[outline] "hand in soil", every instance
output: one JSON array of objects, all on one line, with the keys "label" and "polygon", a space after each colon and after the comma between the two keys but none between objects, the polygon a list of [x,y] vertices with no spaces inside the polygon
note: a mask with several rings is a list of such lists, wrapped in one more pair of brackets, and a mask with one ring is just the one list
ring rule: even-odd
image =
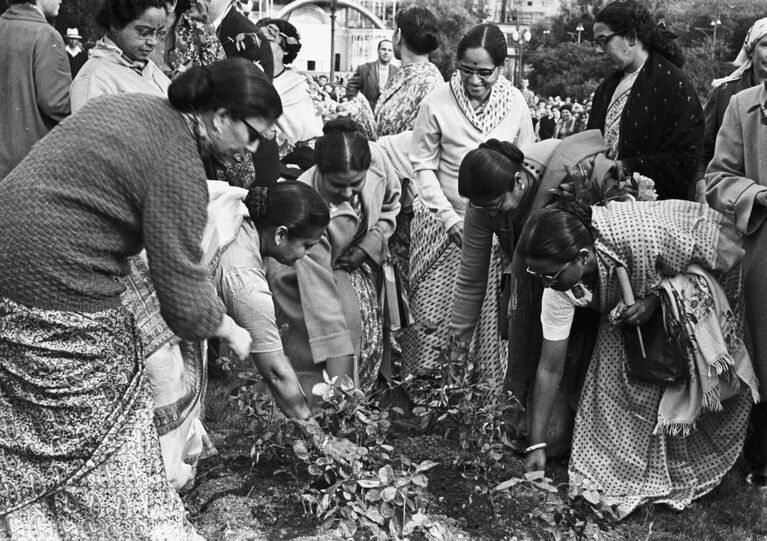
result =
[{"label": "hand in soil", "polygon": [[526,472],[539,471],[544,471],[546,466],[546,458],[545,449],[538,449],[531,452],[526,456],[524,464]]},{"label": "hand in soil", "polygon": [[344,438],[330,436],[323,450],[324,454],[328,457],[338,462],[345,462],[350,463],[362,456],[364,452],[363,450],[352,442]]}]

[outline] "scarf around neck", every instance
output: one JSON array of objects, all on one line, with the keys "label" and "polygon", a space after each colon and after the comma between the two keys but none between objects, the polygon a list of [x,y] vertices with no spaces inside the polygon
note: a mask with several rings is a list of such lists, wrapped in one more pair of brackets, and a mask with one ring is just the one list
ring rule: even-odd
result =
[{"label": "scarf around neck", "polygon": [[498,126],[513,109],[513,93],[514,89],[510,82],[500,75],[492,87],[489,95],[479,112],[473,108],[469,97],[460,78],[460,71],[456,70],[451,77],[449,82],[452,93],[459,107],[471,124],[484,134],[488,133]]}]

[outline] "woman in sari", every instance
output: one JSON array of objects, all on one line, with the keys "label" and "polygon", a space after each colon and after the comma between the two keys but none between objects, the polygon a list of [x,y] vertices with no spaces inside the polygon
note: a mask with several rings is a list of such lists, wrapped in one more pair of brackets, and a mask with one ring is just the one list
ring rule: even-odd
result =
[{"label": "woman in sari", "polygon": [[637,172],[655,181],[659,199],[690,199],[694,193],[694,185],[704,131],[704,122],[701,106],[694,88],[681,68],[684,62],[680,49],[672,40],[673,34],[658,26],[648,9],[636,0],[617,0],[605,6],[596,16],[593,30],[595,47],[610,58],[618,69],[597,88],[593,98],[587,128],[601,130],[610,148],[610,157],[619,160],[622,167],[630,173]]},{"label": "woman in sari", "polygon": [[[466,201],[458,192],[458,168],[465,154],[483,141],[493,138],[511,142],[523,149],[534,142],[530,112],[522,94],[500,75],[507,53],[505,37],[496,25],[482,24],[474,27],[460,40],[457,51],[459,68],[447,83],[437,88],[422,102],[415,124],[410,155],[413,168],[413,180],[419,194],[413,205],[409,274],[412,313],[416,324],[405,329],[403,340],[403,370],[407,375],[433,369],[438,365],[439,349],[447,342],[447,325],[460,258]],[[497,331],[499,318],[500,252],[495,250],[488,289],[472,347],[476,352],[476,364],[483,375],[493,380],[502,380],[506,361],[505,348]]]},{"label": "woman in sari", "polygon": [[348,375],[364,390],[369,390],[376,382],[383,352],[382,326],[377,289],[377,273],[388,251],[387,247],[399,208],[399,181],[389,161],[375,144],[368,142],[352,121],[339,119],[327,123],[315,147],[316,164],[297,179],[317,189],[330,210],[330,224],[320,243],[292,267],[270,264],[269,277],[281,326],[283,347],[298,374],[306,394],[310,396],[313,385],[323,381],[323,369],[331,377]]},{"label": "woman in sari", "polygon": [[178,77],[169,88],[169,100],[143,94],[108,96],[89,104],[56,128],[3,181],[0,293],[0,316],[3,320],[0,347],[0,539],[120,538],[199,539],[185,517],[181,501],[166,479],[153,420],[152,396],[146,380],[142,347],[135,321],[120,301],[129,258],[145,248],[164,319],[175,334],[191,342],[215,335],[229,344],[237,356],[244,358],[250,349],[250,334],[228,317],[209,280],[200,245],[208,199],[201,159],[214,152],[223,156],[257,148],[261,132],[268,130],[281,112],[278,94],[258,70],[247,61],[225,61],[205,69],[195,68]]},{"label": "woman in sari", "polygon": [[[717,212],[696,203],[675,200],[655,202],[610,202],[604,206],[586,207],[573,202],[558,202],[535,213],[525,226],[517,249],[529,272],[544,283],[541,316],[544,338],[534,391],[532,421],[526,460],[527,470],[542,470],[546,464],[545,428],[564,369],[567,346],[576,306],[588,306],[603,315],[578,405],[569,471],[571,489],[597,490],[605,503],[615,506],[621,518],[647,502],[664,503],[679,510],[713,489],[741,454],[751,402],[758,397],[754,372],[743,339],[743,316],[739,274],[743,251],[734,225]],[[627,349],[619,325],[634,326],[643,325],[660,306],[659,290],[666,293],[690,339],[687,344],[689,381],[679,384],[662,384],[636,379],[629,375]],[[635,301],[627,300],[617,278],[625,270]]]}]

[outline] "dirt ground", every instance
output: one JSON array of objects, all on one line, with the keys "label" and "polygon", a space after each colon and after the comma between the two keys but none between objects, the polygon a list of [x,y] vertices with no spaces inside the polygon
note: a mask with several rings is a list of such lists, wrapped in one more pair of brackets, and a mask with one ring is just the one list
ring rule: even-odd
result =
[{"label": "dirt ground", "polygon": [[[206,539],[233,541],[258,540],[326,540],[339,538],[317,533],[320,522],[304,509],[300,497],[309,475],[280,464],[260,463],[254,466],[249,455],[253,439],[246,422],[227,397],[232,382],[213,381],[209,394],[207,425],[219,454],[200,464],[195,486],[183,496],[191,520]],[[426,512],[433,522],[439,524],[439,539],[503,540],[532,541],[556,539],[537,515],[545,506],[542,492],[523,486],[490,495],[483,492],[473,479],[466,479],[451,465],[460,448],[457,441],[434,434],[415,432],[406,417],[392,425],[389,435],[395,453],[401,453],[415,461],[430,460],[439,464],[427,472],[428,479]],[[604,531],[590,521],[581,538],[602,541],[625,540],[767,540],[767,514],[765,506],[767,494],[746,486],[742,466],[736,466],[716,489],[680,514],[658,505],[645,507],[619,523],[610,522]],[[497,483],[522,474],[522,457],[505,453],[492,482]],[[560,461],[551,465],[554,483],[566,482],[566,462]],[[559,539],[577,539],[571,530],[561,535]]]}]

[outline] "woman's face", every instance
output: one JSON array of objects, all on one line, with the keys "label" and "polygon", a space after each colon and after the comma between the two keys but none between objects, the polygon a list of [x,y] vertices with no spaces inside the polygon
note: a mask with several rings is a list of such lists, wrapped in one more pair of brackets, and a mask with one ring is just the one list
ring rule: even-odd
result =
[{"label": "woman's face", "polygon": [[467,49],[459,60],[459,66],[461,81],[469,97],[474,100],[483,101],[487,98],[499,76],[500,69],[493,62],[492,58],[486,49],[478,47]]},{"label": "woman's face", "polygon": [[562,118],[564,121],[568,121],[571,119],[572,115],[570,111],[566,109],[563,109],[561,112]]},{"label": "woman's face", "polygon": [[275,230],[274,243],[269,248],[267,255],[282,264],[292,266],[295,262],[304,257],[309,250],[320,241],[325,230],[324,228],[318,228],[309,237],[304,237],[290,238],[284,227],[279,227]]},{"label": "woman's face", "polygon": [[232,116],[228,111],[221,109],[213,114],[212,125],[213,133],[209,135],[215,152],[218,157],[226,159],[243,152],[248,151],[252,153],[258,149],[260,143],[265,140],[270,140],[274,138],[274,124],[262,118],[253,116],[241,119]]},{"label": "woman's face", "polygon": [[531,182],[527,174],[517,172],[514,177],[512,188],[497,198],[491,199],[472,198],[470,203],[473,207],[484,210],[491,213],[515,211],[519,207],[521,202],[529,188]]},{"label": "woman's face", "polygon": [[160,8],[150,7],[137,18],[120,29],[111,28],[110,37],[127,57],[135,61],[143,61],[147,59],[154,49],[158,41],[164,39],[167,14],[165,10]]},{"label": "woman's face", "polygon": [[763,79],[767,79],[767,35],[765,35],[757,42],[752,53],[751,58],[754,69],[754,74]]},{"label": "woman's face", "polygon": [[350,201],[355,195],[361,191],[365,183],[367,174],[367,170],[357,171],[352,170],[347,172],[326,173],[321,176],[325,193],[329,196],[330,202],[334,204],[338,204]]},{"label": "woman's face", "polygon": [[561,116],[561,111],[558,109],[554,109],[553,108],[552,113],[554,120],[559,120]]},{"label": "woman's face", "polygon": [[595,46],[597,51],[606,54],[618,69],[622,70],[628,67],[633,61],[633,49],[630,45],[628,40],[622,35],[617,35],[607,24],[596,22],[593,28]]},{"label": "woman's face", "polygon": [[560,291],[567,291],[573,288],[583,278],[584,266],[580,255],[575,258],[565,263],[555,261],[547,258],[543,259],[536,259],[534,258],[526,259],[527,269],[528,273],[537,277],[542,281],[544,287]]}]

